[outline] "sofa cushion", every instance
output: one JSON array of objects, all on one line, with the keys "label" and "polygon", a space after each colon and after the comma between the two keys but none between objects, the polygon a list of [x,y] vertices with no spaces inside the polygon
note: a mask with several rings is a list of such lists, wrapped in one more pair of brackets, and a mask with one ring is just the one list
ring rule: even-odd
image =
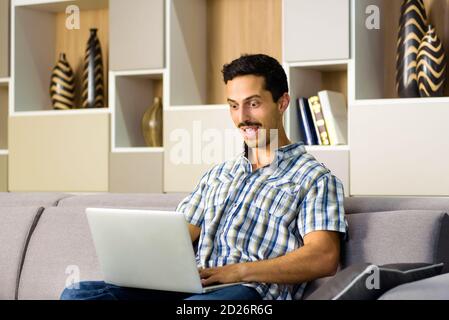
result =
[{"label": "sofa cushion", "polygon": [[19,288],[19,300],[38,299],[50,300],[59,299],[61,293],[66,286],[78,281],[91,280],[102,280],[102,276],[88,225],[84,208],[48,208],[43,213],[30,241],[22,272]]},{"label": "sofa cushion", "polygon": [[0,193],[0,207],[30,207],[34,206],[45,207],[56,206],[60,200],[70,196],[70,195],[62,193],[45,193],[17,192],[10,193]]},{"label": "sofa cushion", "polygon": [[90,195],[74,196],[63,199],[59,202],[59,207],[97,207],[130,208],[143,207],[156,210],[175,210],[177,206],[188,194],[183,193],[155,194],[110,194],[100,194]]},{"label": "sofa cushion", "polygon": [[0,295],[0,300],[11,300],[15,298],[15,294],[18,277],[20,271],[24,253],[26,249],[27,240],[37,217],[41,212],[41,208],[37,207],[0,207]]},{"label": "sofa cushion", "polygon": [[387,292],[380,297],[379,300],[449,300],[449,274],[446,274],[422,280],[401,285]]},{"label": "sofa cushion", "polygon": [[369,262],[379,265],[393,263],[412,263],[416,262],[431,263],[445,262],[445,271],[449,260],[449,253],[443,244],[449,242],[449,226],[446,222],[449,216],[441,211],[408,210],[387,212],[354,214],[347,215],[349,226],[349,239],[342,248],[342,268],[358,263]]},{"label": "sofa cushion", "polygon": [[390,289],[402,284],[432,277],[439,275],[443,267],[443,264],[395,264],[379,266],[367,263],[363,263],[350,266],[340,272],[325,284],[308,297],[308,300],[375,300]]}]

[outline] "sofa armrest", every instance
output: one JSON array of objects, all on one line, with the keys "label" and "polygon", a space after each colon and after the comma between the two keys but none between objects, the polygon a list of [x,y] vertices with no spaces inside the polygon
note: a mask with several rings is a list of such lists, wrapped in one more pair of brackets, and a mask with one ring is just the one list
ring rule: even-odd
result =
[{"label": "sofa armrest", "polygon": [[449,300],[449,273],[441,275],[426,279],[405,284],[392,289],[387,292],[380,297],[379,300]]}]

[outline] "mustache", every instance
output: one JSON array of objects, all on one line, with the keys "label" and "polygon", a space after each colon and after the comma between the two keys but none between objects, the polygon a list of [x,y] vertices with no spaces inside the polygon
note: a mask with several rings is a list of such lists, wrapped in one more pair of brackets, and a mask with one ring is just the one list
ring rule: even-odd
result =
[{"label": "mustache", "polygon": [[238,128],[240,128],[248,126],[256,126],[261,127],[262,125],[262,124],[254,122],[244,122],[240,124],[239,123]]}]

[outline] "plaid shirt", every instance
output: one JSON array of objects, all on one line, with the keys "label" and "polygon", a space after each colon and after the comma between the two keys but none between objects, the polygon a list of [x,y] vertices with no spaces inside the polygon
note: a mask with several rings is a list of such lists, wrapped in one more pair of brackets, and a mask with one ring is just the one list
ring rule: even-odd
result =
[{"label": "plaid shirt", "polygon": [[[243,154],[236,158],[216,166],[205,174],[194,191],[178,205],[176,210],[184,214],[188,222],[201,228],[197,254],[198,266],[203,268],[218,267],[223,265],[264,260],[282,256],[303,246],[303,238],[312,231],[325,230],[346,233],[347,224],[345,219],[343,206],[344,194],[342,183],[311,155],[306,152],[304,144],[300,142],[279,148],[272,164],[253,172],[250,161]],[[301,299],[306,283],[295,285],[288,285],[257,283],[246,284],[255,288],[265,300],[276,299],[280,300]]]}]

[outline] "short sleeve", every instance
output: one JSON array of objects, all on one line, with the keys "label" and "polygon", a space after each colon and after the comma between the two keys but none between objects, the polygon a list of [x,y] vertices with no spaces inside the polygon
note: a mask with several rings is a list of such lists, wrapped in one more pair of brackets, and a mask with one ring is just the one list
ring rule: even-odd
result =
[{"label": "short sleeve", "polygon": [[345,218],[344,205],[344,190],[341,181],[336,177],[329,173],[317,179],[312,185],[301,203],[297,224],[300,233],[303,238],[309,233],[315,231],[333,231],[343,233],[346,237],[347,229],[347,222]]},{"label": "short sleeve", "polygon": [[209,175],[208,171],[200,180],[200,181],[193,192],[179,203],[176,209],[176,212],[180,212],[184,214],[185,218],[188,223],[196,226],[201,227],[204,219],[204,191],[207,184],[207,179]]}]

